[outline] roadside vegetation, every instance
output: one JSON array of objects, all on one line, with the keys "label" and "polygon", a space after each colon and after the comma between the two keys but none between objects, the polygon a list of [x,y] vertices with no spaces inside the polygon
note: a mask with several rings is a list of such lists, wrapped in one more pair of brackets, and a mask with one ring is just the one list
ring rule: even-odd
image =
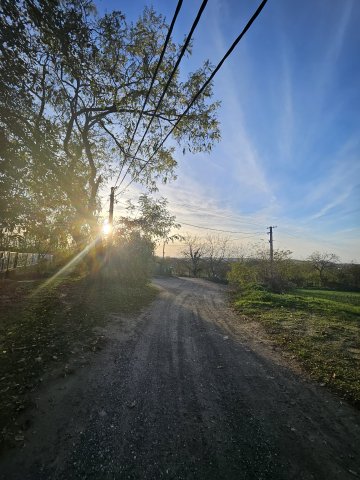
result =
[{"label": "roadside vegetation", "polygon": [[42,288],[46,279],[31,281],[8,280],[1,282],[0,317],[0,426],[0,446],[11,445],[23,439],[21,431],[27,425],[17,425],[16,420],[19,414],[32,404],[36,389],[50,378],[66,376],[72,374],[76,368],[80,368],[87,365],[89,354],[102,348],[105,340],[96,328],[104,326],[111,320],[116,322],[116,315],[128,316],[137,312],[155,298],[156,289],[145,282],[125,282],[103,273],[89,276],[83,264],[70,275],[59,279]]},{"label": "roadside vegetation", "polygon": [[23,441],[22,429],[28,425],[17,425],[19,414],[32,404],[37,388],[51,378],[70,375],[78,368],[84,367],[90,360],[91,353],[101,349],[105,340],[98,330],[109,322],[131,321],[132,316],[154,299],[158,290],[149,284],[155,263],[154,251],[157,245],[162,245],[178,238],[176,234],[170,235],[170,228],[176,229],[175,218],[168,213],[166,199],[155,200],[143,194],[136,205],[128,204],[127,215],[116,220],[110,233],[99,235],[80,248],[70,245],[67,250],[54,250],[55,261],[51,264],[42,262],[29,268],[17,268],[4,273],[0,285],[0,433],[0,445],[11,445]]},{"label": "roadside vegetation", "polygon": [[244,259],[234,263],[228,277],[234,289],[233,304],[244,322],[258,321],[273,341],[299,361],[310,376],[322,385],[329,387],[354,404],[360,407],[360,302],[359,265],[341,265],[333,262],[338,259],[333,255],[316,252],[310,256],[308,262],[297,262],[290,259],[290,252],[276,252],[272,265],[266,254],[255,259]]},{"label": "roadside vegetation", "polygon": [[272,341],[298,361],[314,380],[325,386],[329,387],[360,408],[360,265],[354,263],[342,264],[336,254],[325,252],[314,252],[303,262],[291,258],[292,251],[286,250],[275,250],[271,261],[268,250],[255,246],[246,254],[236,251],[227,237],[213,236],[203,238],[187,235],[184,242],[183,258],[172,262],[175,273],[229,283],[232,291],[232,302],[242,322],[258,322]]},{"label": "roadside vegetation", "polygon": [[105,340],[98,330],[110,321],[131,321],[132,316],[154,299],[158,290],[149,284],[154,265],[154,251],[156,244],[169,236],[163,220],[169,217],[164,199],[159,203],[143,196],[137,208],[130,206],[129,213],[136,213],[118,220],[110,236],[101,236],[79,251],[69,249],[67,256],[62,252],[57,255],[59,260],[53,265],[40,264],[30,268],[13,270],[0,281],[1,294],[0,299],[0,419],[1,445],[10,445],[23,440],[22,429],[28,426],[16,424],[19,414],[32,404],[37,387],[51,378],[69,375],[89,362],[89,354],[102,348]]}]

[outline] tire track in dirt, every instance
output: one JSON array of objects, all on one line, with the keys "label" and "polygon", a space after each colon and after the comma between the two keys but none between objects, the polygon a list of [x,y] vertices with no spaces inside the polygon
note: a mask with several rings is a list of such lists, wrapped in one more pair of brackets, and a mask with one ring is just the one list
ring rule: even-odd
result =
[{"label": "tire track in dirt", "polygon": [[[2,460],[2,478],[27,480],[118,479],[268,479],[333,480],[354,479],[359,471],[360,413],[322,389],[310,383],[287,365],[286,360],[256,338],[227,305],[224,287],[201,280],[169,278],[154,281],[162,291],[152,305],[136,318],[117,318],[102,332],[110,339],[105,350],[96,354],[88,368],[79,372],[71,379],[63,379],[42,392],[39,411],[34,413],[32,430],[27,433],[27,446]],[[48,398],[55,399],[50,407]]]}]

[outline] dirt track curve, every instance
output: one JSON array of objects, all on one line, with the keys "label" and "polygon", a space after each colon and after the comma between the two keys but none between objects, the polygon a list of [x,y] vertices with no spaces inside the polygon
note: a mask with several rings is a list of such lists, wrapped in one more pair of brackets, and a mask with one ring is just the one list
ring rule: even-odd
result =
[{"label": "dirt track curve", "polygon": [[201,280],[173,278],[154,281],[162,291],[153,304],[136,319],[116,318],[103,333],[110,339],[105,349],[92,357],[89,365],[69,377],[56,381],[41,393],[31,427],[26,433],[25,447],[7,454],[0,462],[0,478],[8,480],[79,479],[237,479],[287,479],[343,480],[360,478],[360,413],[319,387],[312,385],[288,367],[285,360],[246,328],[226,304],[225,287]]}]

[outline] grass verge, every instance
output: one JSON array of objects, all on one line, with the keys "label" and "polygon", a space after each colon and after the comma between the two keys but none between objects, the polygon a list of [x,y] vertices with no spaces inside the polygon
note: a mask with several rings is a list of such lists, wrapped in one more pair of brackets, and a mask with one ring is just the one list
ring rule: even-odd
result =
[{"label": "grass verge", "polygon": [[285,350],[292,353],[301,363],[311,376],[323,386],[327,385],[357,406],[360,407],[360,293],[352,293],[333,291],[300,289],[292,293],[286,294],[276,294],[260,290],[251,290],[238,295],[234,301],[235,309],[250,320],[257,320],[263,325],[268,335]]},{"label": "grass verge", "polygon": [[30,394],[50,375],[54,372],[64,376],[72,373],[67,362],[70,357],[84,358],[85,353],[100,349],[104,340],[102,336],[95,333],[94,327],[105,325],[111,313],[121,313],[130,314],[135,313],[153,300],[158,290],[150,285],[136,286],[123,285],[115,281],[102,278],[91,279],[74,275],[40,290],[40,281],[29,282],[7,281],[0,282],[0,447],[8,446],[22,441],[22,435],[16,420],[20,413],[30,405]]}]

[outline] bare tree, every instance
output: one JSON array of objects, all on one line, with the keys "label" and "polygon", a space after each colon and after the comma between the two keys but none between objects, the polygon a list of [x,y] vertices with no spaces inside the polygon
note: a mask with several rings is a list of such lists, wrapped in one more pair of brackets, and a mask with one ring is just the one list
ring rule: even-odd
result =
[{"label": "bare tree", "polygon": [[222,267],[225,261],[230,255],[230,237],[218,235],[208,235],[206,238],[206,249],[208,272],[210,278],[214,278],[220,275]]},{"label": "bare tree", "polygon": [[308,257],[308,261],[312,264],[313,268],[318,272],[319,276],[320,286],[324,286],[324,275],[326,271],[333,267],[334,264],[340,261],[339,257],[333,253],[323,253],[315,251]]},{"label": "bare tree", "polygon": [[188,234],[184,238],[185,248],[182,253],[189,261],[191,274],[195,277],[199,275],[201,268],[201,262],[202,258],[206,255],[207,251],[207,247],[206,243],[199,237]]}]

